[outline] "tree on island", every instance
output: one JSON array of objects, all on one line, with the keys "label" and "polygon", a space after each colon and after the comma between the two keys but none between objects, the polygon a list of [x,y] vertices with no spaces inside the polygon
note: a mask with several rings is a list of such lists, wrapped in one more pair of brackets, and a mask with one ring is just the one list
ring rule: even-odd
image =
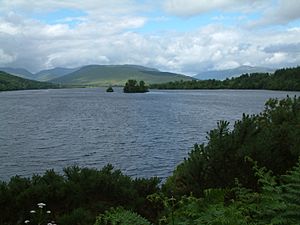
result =
[{"label": "tree on island", "polygon": [[106,90],[106,92],[114,92],[113,88],[111,87],[113,86],[109,86]]},{"label": "tree on island", "polygon": [[146,86],[144,81],[141,80],[139,83],[135,80],[128,80],[125,85],[123,90],[125,94],[126,93],[144,93],[149,91],[148,88],[148,86]]}]

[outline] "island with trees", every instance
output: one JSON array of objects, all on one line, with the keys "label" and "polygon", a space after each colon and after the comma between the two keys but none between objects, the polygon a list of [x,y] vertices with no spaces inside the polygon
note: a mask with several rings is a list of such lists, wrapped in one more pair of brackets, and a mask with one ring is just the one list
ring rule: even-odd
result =
[{"label": "island with trees", "polygon": [[152,84],[149,88],[158,89],[254,89],[277,90],[300,91],[300,66],[295,68],[288,68],[276,70],[274,74],[264,73],[260,73],[244,74],[238,77],[228,78],[222,81],[213,79],[205,80],[179,81],[170,82],[161,84]]},{"label": "island with trees", "polygon": [[148,86],[146,86],[144,81],[142,80],[139,82],[138,82],[135,80],[128,80],[125,85],[123,89],[124,93],[144,93],[149,91]]}]

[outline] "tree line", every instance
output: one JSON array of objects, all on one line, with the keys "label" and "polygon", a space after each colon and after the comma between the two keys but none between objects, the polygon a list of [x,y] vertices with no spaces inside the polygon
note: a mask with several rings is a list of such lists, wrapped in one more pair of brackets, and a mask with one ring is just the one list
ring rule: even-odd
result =
[{"label": "tree line", "polygon": [[300,66],[295,68],[288,68],[276,70],[274,74],[264,73],[258,73],[244,74],[238,77],[228,78],[222,81],[213,79],[207,80],[178,81],[171,82],[160,84],[152,84],[149,88],[158,89],[256,89],[277,90],[300,91]]}]

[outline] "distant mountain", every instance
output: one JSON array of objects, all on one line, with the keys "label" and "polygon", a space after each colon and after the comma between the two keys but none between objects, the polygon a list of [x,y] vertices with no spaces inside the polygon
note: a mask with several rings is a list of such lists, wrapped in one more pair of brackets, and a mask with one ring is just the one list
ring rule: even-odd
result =
[{"label": "distant mountain", "polygon": [[242,66],[232,69],[222,70],[218,70],[202,72],[198,74],[195,76],[193,77],[202,80],[214,79],[219,80],[224,80],[227,78],[235,77],[248,73],[248,74],[253,73],[272,73],[276,70],[274,69],[273,69],[262,67],[261,67]]},{"label": "distant mountain", "polygon": [[0,91],[17,90],[36,89],[43,89],[58,88],[58,85],[52,84],[53,83],[48,83],[36,81],[31,80],[22,78],[17,76],[12,75],[2,71],[0,71]]},{"label": "distant mountain", "polygon": [[35,74],[35,79],[39,81],[47,81],[58,78],[59,77],[63,76],[76,71],[80,69],[81,68],[68,68],[59,67],[55,68],[46,70],[43,70]]},{"label": "distant mountain", "polygon": [[35,79],[35,78],[34,74],[33,74],[27,70],[22,68],[14,68],[6,67],[2,67],[1,69],[0,67],[0,71],[3,71],[12,75],[18,76],[23,78],[30,79]]},{"label": "distant mountain", "polygon": [[166,72],[162,72],[156,69],[141,66],[133,65],[88,65],[90,66],[85,66],[78,70],[74,72],[58,78],[51,80],[51,82],[70,85],[87,86],[96,86],[119,85],[124,85],[128,79],[142,80],[146,82],[146,84],[159,83],[163,83],[171,81],[182,80],[193,80],[194,78],[184,75]]}]

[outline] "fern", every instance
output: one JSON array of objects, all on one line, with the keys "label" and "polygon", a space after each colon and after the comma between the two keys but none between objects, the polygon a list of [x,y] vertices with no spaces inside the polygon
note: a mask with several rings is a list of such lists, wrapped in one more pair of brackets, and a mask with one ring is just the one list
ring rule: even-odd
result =
[{"label": "fern", "polygon": [[[192,196],[188,197],[182,197],[174,205],[172,199],[164,198],[166,204],[164,204],[166,214],[161,221],[165,224],[172,225],[176,224],[185,225],[275,225],[300,225],[300,159],[295,167],[285,175],[281,177],[281,184],[278,177],[274,176],[272,172],[263,167],[259,167],[258,164],[250,159],[246,159],[253,164],[253,168],[255,175],[258,179],[260,190],[256,192],[250,189],[245,188],[236,180],[236,187],[231,190],[235,195],[235,198],[229,200],[225,198],[229,192],[225,189],[210,189],[204,190],[204,198],[197,198]],[[163,200],[163,195],[158,197]]]},{"label": "fern", "polygon": [[300,158],[298,164],[286,175],[282,176],[282,182],[281,184],[276,181],[276,177],[272,176],[272,173],[264,168],[259,168],[256,162],[254,162],[254,167],[255,174],[258,178],[258,181],[261,186],[261,191],[258,193],[242,187],[237,181],[237,187],[233,189],[237,198],[235,203],[241,211],[243,215],[247,217],[249,223],[257,225],[263,225],[267,224],[274,225],[300,225]]},{"label": "fern", "polygon": [[258,179],[258,182],[261,187],[261,192],[254,192],[249,189],[244,188],[237,182],[237,187],[233,189],[237,198],[237,202],[235,203],[241,211],[246,217],[248,222],[252,224],[262,225],[271,224],[273,225],[278,224],[283,224],[284,219],[280,216],[285,210],[285,204],[282,198],[281,192],[281,188],[277,182],[271,171],[269,171],[265,168],[260,168],[257,163],[248,158],[246,160],[253,163],[253,168],[255,175]]},{"label": "fern", "polygon": [[151,223],[147,220],[136,213],[131,211],[126,210],[120,207],[116,208],[112,208],[101,215],[97,218],[95,224],[93,225],[151,225]]},{"label": "fern", "polygon": [[180,201],[177,202],[175,210],[172,215],[167,215],[164,220],[165,224],[172,225],[174,224],[179,225],[197,225],[201,224],[206,225],[247,225],[246,219],[234,203],[228,206],[227,207],[224,203],[225,196],[228,190],[222,189],[209,189],[204,191],[204,198],[196,198],[192,196],[188,197],[182,197]]},{"label": "fern", "polygon": [[293,169],[292,171],[289,171],[287,175],[282,176],[283,182],[281,186],[282,190],[282,196],[286,204],[286,208],[285,212],[282,213],[282,217],[284,217],[289,223],[290,224],[300,224],[300,158],[297,164]]}]

